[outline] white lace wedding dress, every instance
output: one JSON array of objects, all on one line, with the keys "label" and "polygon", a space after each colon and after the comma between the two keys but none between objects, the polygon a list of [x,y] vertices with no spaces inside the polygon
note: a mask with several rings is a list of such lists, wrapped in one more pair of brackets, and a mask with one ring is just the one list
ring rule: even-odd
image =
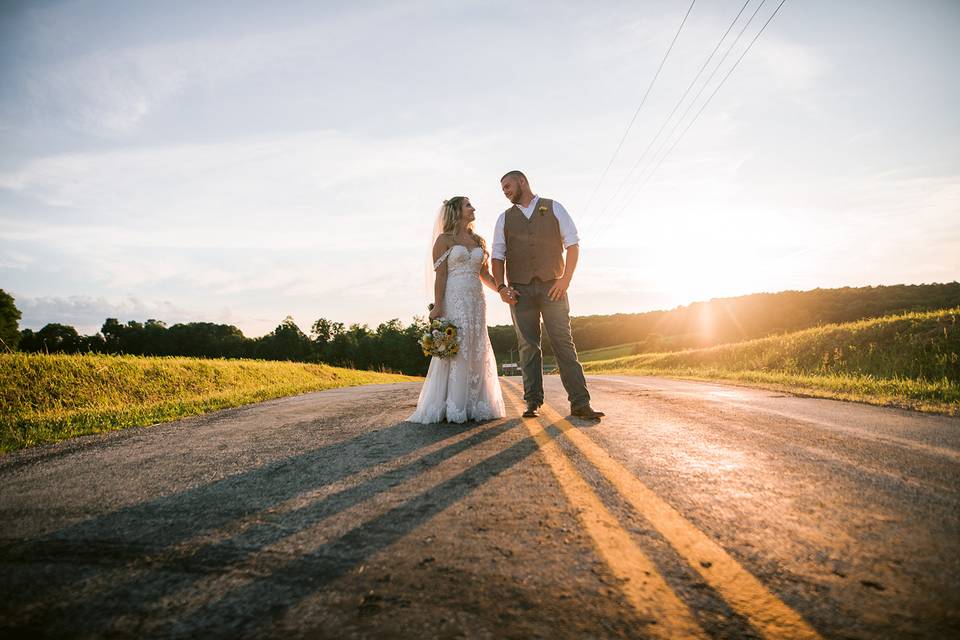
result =
[{"label": "white lace wedding dress", "polygon": [[425,381],[420,393],[416,410],[407,421],[427,424],[441,422],[463,423],[469,420],[481,421],[505,416],[505,407],[497,373],[496,362],[487,331],[485,298],[479,275],[484,255],[481,247],[468,248],[458,244],[450,248],[435,264],[436,269],[443,260],[448,260],[444,305],[444,316],[457,327],[460,346],[458,353],[450,358],[432,358]]}]

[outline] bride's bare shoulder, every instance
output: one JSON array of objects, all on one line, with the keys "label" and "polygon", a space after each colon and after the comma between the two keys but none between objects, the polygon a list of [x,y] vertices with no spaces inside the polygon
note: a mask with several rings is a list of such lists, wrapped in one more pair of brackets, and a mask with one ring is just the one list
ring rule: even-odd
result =
[{"label": "bride's bare shoulder", "polygon": [[448,249],[453,246],[454,242],[452,234],[446,233],[441,233],[436,240],[433,249],[433,254],[435,259],[444,253]]}]

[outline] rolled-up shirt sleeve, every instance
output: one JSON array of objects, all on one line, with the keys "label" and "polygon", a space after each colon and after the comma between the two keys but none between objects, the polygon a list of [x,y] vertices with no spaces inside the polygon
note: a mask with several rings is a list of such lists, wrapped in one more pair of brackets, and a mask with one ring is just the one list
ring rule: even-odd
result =
[{"label": "rolled-up shirt sleeve", "polygon": [[575,225],[567,210],[558,202],[554,200],[554,213],[558,220],[564,249],[579,244],[579,236]]},{"label": "rolled-up shirt sleeve", "polygon": [[506,256],[505,225],[505,212],[498,217],[495,227],[491,255],[492,259],[504,261]]}]

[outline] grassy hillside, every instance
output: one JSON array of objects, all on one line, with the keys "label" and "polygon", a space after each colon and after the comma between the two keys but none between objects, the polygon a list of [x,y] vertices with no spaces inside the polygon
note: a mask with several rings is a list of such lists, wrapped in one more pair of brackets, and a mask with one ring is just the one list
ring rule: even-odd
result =
[{"label": "grassy hillside", "polygon": [[[574,341],[579,349],[589,351],[632,344],[637,346],[630,352],[604,356],[611,357],[709,347],[791,332],[822,325],[850,322],[908,312],[932,311],[960,307],[960,282],[786,291],[714,299],[666,310],[629,314],[577,316],[570,319]],[[499,361],[506,360],[517,347],[515,334],[512,325],[490,326],[491,341]],[[547,355],[552,354],[548,339],[544,335],[544,350]]]},{"label": "grassy hillside", "polygon": [[324,365],[269,361],[99,355],[53,355],[13,353],[0,355],[0,453],[34,445],[52,442],[79,435],[152,424],[214,410],[327,388],[416,379],[398,375],[337,368]]},{"label": "grassy hillside", "polygon": [[582,362],[586,362],[615,359],[637,354],[643,343],[629,343],[624,344],[583,351],[578,351],[578,359]]},{"label": "grassy hillside", "polygon": [[737,381],[826,397],[842,398],[954,414],[960,413],[960,312],[959,308],[907,314],[849,323],[829,325],[782,335],[708,348],[662,353],[652,353],[585,362],[584,369],[592,373],[620,373]]}]

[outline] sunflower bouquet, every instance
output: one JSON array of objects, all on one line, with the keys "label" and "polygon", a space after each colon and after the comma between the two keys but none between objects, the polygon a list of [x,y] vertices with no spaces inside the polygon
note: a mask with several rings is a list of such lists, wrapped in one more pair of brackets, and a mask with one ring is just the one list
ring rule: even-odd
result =
[{"label": "sunflower bouquet", "polygon": [[[419,342],[425,356],[432,356],[440,358],[446,358],[455,356],[459,350],[458,332],[457,327],[444,317],[432,320],[427,331],[420,336]],[[431,310],[433,305],[429,305]]]}]

